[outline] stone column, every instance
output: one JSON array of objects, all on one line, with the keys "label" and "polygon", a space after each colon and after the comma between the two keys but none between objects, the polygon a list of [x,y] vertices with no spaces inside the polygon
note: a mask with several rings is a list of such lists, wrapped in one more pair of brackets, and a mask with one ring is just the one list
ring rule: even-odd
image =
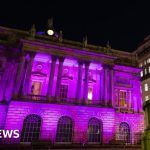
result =
[{"label": "stone column", "polygon": [[110,73],[110,85],[111,83],[110,88],[110,104],[113,106],[115,106],[114,101],[114,93],[115,95],[114,90],[114,72],[113,68],[111,68]]},{"label": "stone column", "polygon": [[25,56],[23,55],[21,55],[18,66],[17,73],[15,81],[14,93],[14,97],[17,97],[18,94],[20,89],[23,78],[24,69],[25,65]]},{"label": "stone column", "polygon": [[99,93],[100,92],[99,98],[100,102],[100,104],[103,104],[104,102],[104,74],[102,69],[100,72],[100,80],[99,85],[100,83],[99,87],[100,87]]},{"label": "stone column", "polygon": [[33,61],[34,61],[35,53],[30,53],[30,57],[27,63],[27,68],[26,69],[24,82],[23,86],[23,90],[22,94],[25,95],[27,95],[30,91],[29,87],[30,89],[30,81],[32,69]]},{"label": "stone column", "polygon": [[62,56],[61,58],[60,56],[59,61],[58,73],[57,78],[56,89],[55,96],[58,98],[60,96],[60,92],[61,80],[62,75],[63,67],[64,58]]},{"label": "stone column", "polygon": [[78,103],[81,98],[81,93],[82,79],[83,67],[83,63],[84,62],[80,61],[78,63],[78,79],[77,83],[76,96],[76,102]]},{"label": "stone column", "polygon": [[47,96],[49,100],[50,98],[52,95],[52,93],[53,83],[55,70],[56,62],[57,58],[54,56],[52,56],[51,59],[52,60],[51,65],[50,73],[49,77],[49,81],[48,85]]},{"label": "stone column", "polygon": [[83,103],[85,103],[88,97],[88,79],[89,65],[91,63],[87,62],[85,64],[85,79],[84,84],[83,97]]},{"label": "stone column", "polygon": [[4,97],[7,101],[11,100],[14,88],[15,80],[16,75],[18,66],[18,62],[17,62],[13,60],[12,62],[12,66],[13,67],[9,68],[9,73],[10,71],[11,75],[9,75],[9,77],[7,81],[7,84],[5,90]]},{"label": "stone column", "polygon": [[7,86],[6,88],[8,81],[10,75],[11,77],[11,72],[10,71],[11,69],[9,68],[12,68],[12,62],[8,60],[7,61],[7,62],[4,70],[0,84],[0,101],[3,101],[5,97],[5,93]]},{"label": "stone column", "polygon": [[107,73],[108,75],[108,70],[106,65],[102,65],[104,66],[104,97],[105,105],[107,105],[108,99],[108,90],[107,92],[108,88],[107,81],[108,80],[107,75],[108,77]]}]

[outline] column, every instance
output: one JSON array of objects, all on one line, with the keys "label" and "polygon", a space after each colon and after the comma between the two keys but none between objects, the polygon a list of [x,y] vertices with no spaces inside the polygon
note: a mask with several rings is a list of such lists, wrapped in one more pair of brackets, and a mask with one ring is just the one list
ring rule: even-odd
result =
[{"label": "column", "polygon": [[49,81],[48,85],[47,96],[49,100],[52,95],[53,82],[54,78],[55,68],[56,64],[56,60],[57,60],[56,56],[52,56],[51,59],[52,60],[51,65],[50,73],[49,77]]},{"label": "column", "polygon": [[108,70],[106,65],[102,65],[104,66],[104,101],[106,106],[108,101],[108,95],[107,97],[108,93],[107,88],[108,90],[107,83],[107,79],[108,81],[107,76],[107,74]]},{"label": "column", "polygon": [[25,63],[25,56],[23,55],[21,55],[18,66],[17,73],[15,81],[14,93],[14,97],[17,97],[18,94],[20,89],[23,78],[24,69]]},{"label": "column", "polygon": [[100,72],[100,80],[99,85],[100,83],[99,88],[100,86],[100,92],[99,90],[100,94],[99,96],[100,104],[104,104],[104,74],[102,69]]},{"label": "column", "polygon": [[114,101],[114,72],[113,68],[111,68],[110,73],[110,85],[111,83],[110,88],[110,104],[113,106],[115,106]]},{"label": "column", "polygon": [[84,84],[83,97],[83,103],[85,103],[88,97],[88,79],[89,65],[91,63],[87,62],[85,64],[85,77]]},{"label": "column", "polygon": [[82,61],[78,61],[78,79],[77,83],[76,96],[76,102],[78,103],[81,98],[81,92],[82,80],[83,66],[83,62]]},{"label": "column", "polygon": [[59,61],[58,73],[57,78],[56,89],[55,96],[58,98],[60,96],[60,92],[61,80],[62,75],[63,67],[64,58],[62,56],[61,58],[60,56]]},{"label": "column", "polygon": [[5,96],[4,98],[5,94],[5,93],[7,86],[6,88],[8,80],[11,72],[10,73],[10,68],[12,68],[12,61],[11,63],[8,59],[4,70],[0,84],[0,101],[4,100]]},{"label": "column", "polygon": [[25,73],[25,77],[23,86],[23,90],[22,94],[25,95],[27,95],[30,91],[29,87],[30,89],[30,81],[32,69],[33,61],[34,61],[35,53],[30,53],[30,57],[27,63],[27,68]]},{"label": "column", "polygon": [[7,81],[6,86],[8,88],[5,88],[4,98],[8,101],[12,98],[13,90],[14,90],[15,80],[16,75],[18,66],[18,62],[17,62],[13,60],[12,62],[12,66],[13,67],[9,68],[9,72],[11,73],[11,75],[9,74],[9,77]]}]

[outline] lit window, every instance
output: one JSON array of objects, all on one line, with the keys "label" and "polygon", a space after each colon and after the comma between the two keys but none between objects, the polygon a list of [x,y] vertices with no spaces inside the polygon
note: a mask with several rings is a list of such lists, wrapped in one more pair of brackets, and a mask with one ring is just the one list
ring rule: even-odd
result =
[{"label": "lit window", "polygon": [[140,72],[141,77],[143,77],[143,71]]},{"label": "lit window", "polygon": [[139,65],[140,69],[143,65],[141,62]]},{"label": "lit window", "polygon": [[145,76],[147,73],[147,69],[145,67]]},{"label": "lit window", "polygon": [[148,85],[147,82],[144,86],[145,91],[148,91]]},{"label": "lit window", "polygon": [[148,71],[149,69],[149,74],[150,72],[150,65]]},{"label": "lit window", "polygon": [[125,91],[120,90],[120,106],[122,107],[126,107],[127,105],[127,92]]},{"label": "lit window", "polygon": [[147,63],[150,63],[150,58],[148,58],[147,61]]},{"label": "lit window", "polygon": [[93,95],[93,91],[92,87],[88,87],[88,100],[92,100]]},{"label": "lit window", "polygon": [[144,61],[144,65],[146,65],[146,61]]},{"label": "lit window", "polygon": [[149,99],[149,97],[147,96],[145,96],[145,101],[148,101]]},{"label": "lit window", "polygon": [[60,88],[60,97],[63,98],[67,98],[68,90],[68,85],[66,85],[62,84]]}]

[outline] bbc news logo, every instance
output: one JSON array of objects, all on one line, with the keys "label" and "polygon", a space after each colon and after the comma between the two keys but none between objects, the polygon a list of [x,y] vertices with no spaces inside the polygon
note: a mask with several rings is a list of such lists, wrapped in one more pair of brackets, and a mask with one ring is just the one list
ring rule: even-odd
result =
[{"label": "bbc news logo", "polygon": [[20,137],[19,130],[0,130],[0,139],[3,138],[8,138],[6,139],[11,138],[19,138]]}]

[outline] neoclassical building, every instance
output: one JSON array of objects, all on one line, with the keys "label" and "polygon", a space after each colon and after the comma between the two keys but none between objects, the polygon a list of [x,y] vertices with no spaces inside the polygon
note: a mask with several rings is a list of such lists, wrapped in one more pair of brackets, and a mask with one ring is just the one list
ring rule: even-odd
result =
[{"label": "neoclassical building", "polygon": [[16,29],[12,29],[4,27],[0,27],[0,129],[10,129],[14,130],[18,129],[20,132],[20,139],[11,139],[11,142],[31,142],[37,140],[45,140],[54,143],[72,143],[105,144],[115,141],[124,141],[129,144],[137,144],[140,140],[140,135],[143,131],[144,125],[144,118],[142,110],[142,100],[140,90],[140,73],[141,69],[137,67],[136,56],[132,53],[125,52],[112,49],[109,44],[104,47],[88,44],[86,37],[82,42],[77,42],[63,39],[62,32],[56,36],[50,36],[37,33],[34,25],[29,32]]}]

